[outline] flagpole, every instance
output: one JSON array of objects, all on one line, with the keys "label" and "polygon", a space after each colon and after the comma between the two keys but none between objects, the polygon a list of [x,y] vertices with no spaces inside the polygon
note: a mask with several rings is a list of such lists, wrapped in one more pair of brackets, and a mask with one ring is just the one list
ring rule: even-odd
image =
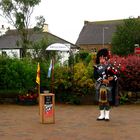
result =
[{"label": "flagpole", "polygon": [[39,116],[40,114],[40,84],[38,84],[38,98],[39,110]]},{"label": "flagpole", "polygon": [[52,57],[52,81],[51,92],[54,93],[54,57]]},{"label": "flagpole", "polygon": [[38,84],[38,97],[40,94],[40,84]]}]

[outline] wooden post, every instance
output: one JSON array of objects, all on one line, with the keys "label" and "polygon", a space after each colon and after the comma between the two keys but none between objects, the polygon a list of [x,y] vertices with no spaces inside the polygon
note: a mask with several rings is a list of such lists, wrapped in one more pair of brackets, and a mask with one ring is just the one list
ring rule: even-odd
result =
[{"label": "wooden post", "polygon": [[47,123],[45,124],[51,123],[55,123],[55,98],[54,94],[50,93],[46,93],[48,94],[40,94],[39,98],[40,96],[40,102],[39,106],[40,110],[40,123]]}]

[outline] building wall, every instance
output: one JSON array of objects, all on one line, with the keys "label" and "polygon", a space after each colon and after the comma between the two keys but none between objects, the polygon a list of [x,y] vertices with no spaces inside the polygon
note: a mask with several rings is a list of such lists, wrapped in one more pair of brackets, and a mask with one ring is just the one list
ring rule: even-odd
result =
[{"label": "building wall", "polygon": [[14,50],[6,49],[2,49],[1,51],[0,49],[0,54],[4,54],[10,57],[13,57],[20,58],[20,50],[18,49],[12,49]]},{"label": "building wall", "polygon": [[104,46],[102,45],[80,45],[80,49],[82,50],[89,51],[87,52],[96,51],[94,50],[98,51],[99,49],[106,48],[110,50],[111,49],[111,45],[109,44],[105,44]]}]

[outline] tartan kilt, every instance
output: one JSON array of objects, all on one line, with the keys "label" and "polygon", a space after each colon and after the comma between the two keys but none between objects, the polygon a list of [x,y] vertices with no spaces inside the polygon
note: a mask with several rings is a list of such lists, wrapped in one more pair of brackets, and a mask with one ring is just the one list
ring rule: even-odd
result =
[{"label": "tartan kilt", "polygon": [[100,85],[99,87],[99,85],[96,87],[95,100],[102,103],[111,102],[112,100],[112,87],[110,86]]}]

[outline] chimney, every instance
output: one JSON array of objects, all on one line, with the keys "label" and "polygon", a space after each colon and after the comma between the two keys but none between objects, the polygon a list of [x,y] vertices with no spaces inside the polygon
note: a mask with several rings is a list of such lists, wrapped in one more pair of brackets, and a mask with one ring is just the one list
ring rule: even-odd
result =
[{"label": "chimney", "polygon": [[5,29],[3,24],[1,29]]},{"label": "chimney", "polygon": [[84,25],[87,25],[89,22],[90,21],[84,21]]},{"label": "chimney", "polygon": [[43,28],[43,32],[48,32],[48,24],[44,24]]},{"label": "chimney", "polygon": [[10,30],[10,27],[7,27],[7,30]]},{"label": "chimney", "polygon": [[6,30],[3,24],[0,29],[0,36],[5,34]]}]

